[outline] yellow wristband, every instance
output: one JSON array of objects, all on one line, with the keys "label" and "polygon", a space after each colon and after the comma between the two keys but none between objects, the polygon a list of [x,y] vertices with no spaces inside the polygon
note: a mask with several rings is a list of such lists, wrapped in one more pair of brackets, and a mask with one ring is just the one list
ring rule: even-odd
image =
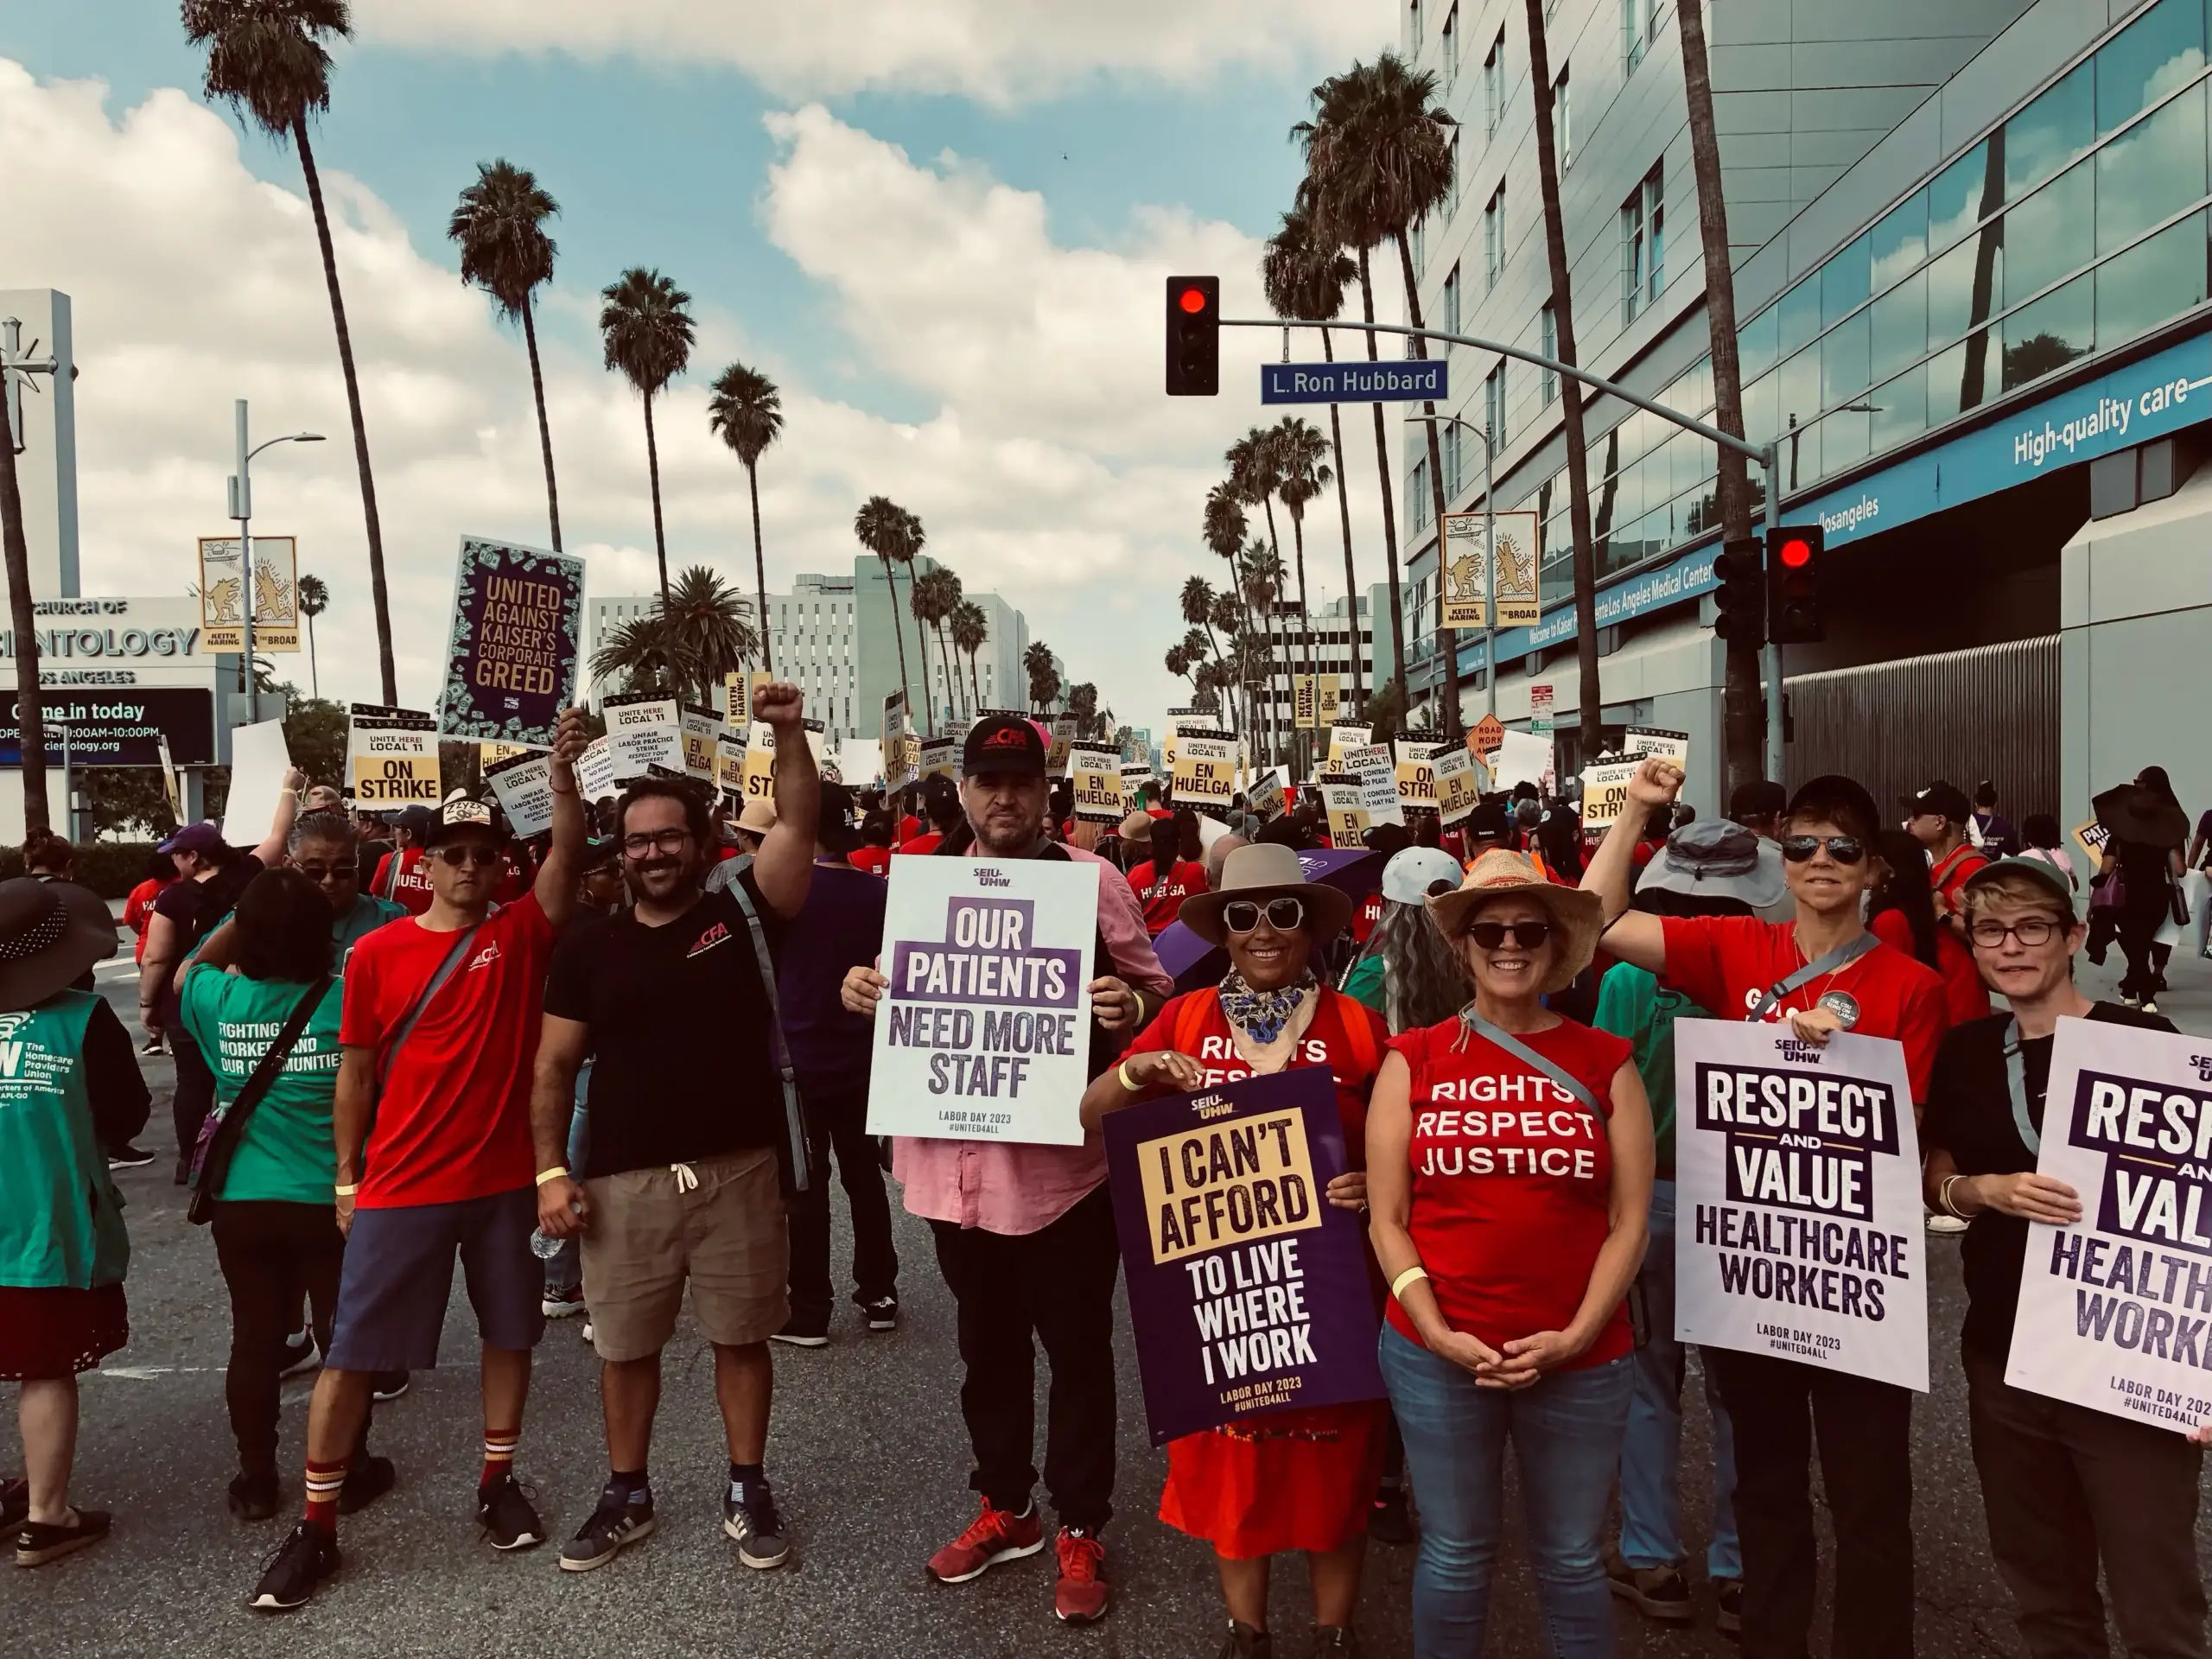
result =
[{"label": "yellow wristband", "polygon": [[537,1185],[541,1186],[556,1179],[568,1178],[569,1173],[565,1166],[555,1166],[538,1173],[536,1178]]},{"label": "yellow wristband", "polygon": [[1116,1074],[1118,1081],[1126,1090],[1132,1093],[1142,1092],[1144,1086],[1133,1079],[1128,1071],[1126,1060],[1117,1065]]},{"label": "yellow wristband", "polygon": [[1390,1288],[1393,1299],[1400,1298],[1406,1287],[1415,1281],[1426,1281],[1429,1276],[1422,1266],[1417,1264],[1406,1269],[1393,1280]]},{"label": "yellow wristband", "polygon": [[334,1185],[334,1192],[336,1198],[351,1198],[356,1196],[359,1191],[358,1184]]}]

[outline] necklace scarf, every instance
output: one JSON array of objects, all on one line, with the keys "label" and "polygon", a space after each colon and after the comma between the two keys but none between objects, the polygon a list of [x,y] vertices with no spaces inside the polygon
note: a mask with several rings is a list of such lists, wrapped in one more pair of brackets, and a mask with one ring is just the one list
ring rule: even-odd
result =
[{"label": "necklace scarf", "polygon": [[1221,982],[1217,993],[1222,1011],[1228,1022],[1256,1046],[1263,1048],[1276,1043],[1306,997],[1319,988],[1316,976],[1310,967],[1292,982],[1274,990],[1257,991],[1249,986],[1241,975],[1232,970]]}]

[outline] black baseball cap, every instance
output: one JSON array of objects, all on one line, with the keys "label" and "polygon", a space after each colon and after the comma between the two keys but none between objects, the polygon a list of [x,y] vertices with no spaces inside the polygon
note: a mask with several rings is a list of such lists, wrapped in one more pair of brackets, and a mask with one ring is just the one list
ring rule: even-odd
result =
[{"label": "black baseball cap", "polygon": [[437,815],[430,807],[418,804],[404,807],[390,820],[395,828],[410,832],[419,837],[425,834],[435,823]]},{"label": "black baseball cap", "polygon": [[1963,823],[1972,814],[1972,806],[1966,793],[1955,785],[1938,779],[1915,793],[1903,798],[1903,804],[1916,815],[1939,814],[1950,822]]},{"label": "black baseball cap", "polygon": [[963,746],[962,776],[971,777],[987,773],[1006,773],[1040,779],[1046,775],[1046,748],[1034,724],[1017,716],[996,715],[982,718],[971,728]]},{"label": "black baseball cap", "polygon": [[864,845],[855,791],[842,784],[825,781],[820,784],[817,838],[823,849],[834,855],[845,855]]},{"label": "black baseball cap", "polygon": [[472,831],[480,832],[500,846],[509,839],[504,818],[494,806],[457,791],[440,804],[424,836],[424,846],[431,849],[457,839]]}]

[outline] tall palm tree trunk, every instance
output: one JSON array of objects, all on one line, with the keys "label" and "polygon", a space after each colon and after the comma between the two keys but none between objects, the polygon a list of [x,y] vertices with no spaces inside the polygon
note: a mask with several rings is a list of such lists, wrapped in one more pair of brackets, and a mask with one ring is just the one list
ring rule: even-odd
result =
[{"label": "tall palm tree trunk", "polygon": [[[934,736],[935,699],[929,684],[928,632],[923,618],[916,614],[917,639],[922,669],[920,689],[923,705],[923,732],[925,735]],[[913,582],[910,567],[910,600],[912,591]]]},{"label": "tall palm tree trunk", "polygon": [[980,647],[967,653],[969,659],[969,686],[970,695],[969,715],[972,719],[981,708],[981,696],[977,667]]},{"label": "tall palm tree trunk", "polygon": [[[1728,233],[1701,0],[1680,0],[1678,10],[1694,174],[1697,189],[1715,400],[1714,424],[1732,435],[1744,436],[1740,362]],[[1724,738],[1729,791],[1762,777],[1764,767],[1760,653],[1757,648],[1732,643],[1726,649],[1724,677]],[[1745,456],[1722,446],[1718,455],[1718,494],[1724,543],[1751,536],[1751,504]]]},{"label": "tall palm tree trunk", "polygon": [[[900,626],[893,562],[887,553],[880,553],[879,556],[884,567],[887,581],[887,590],[889,594],[899,671],[899,690],[909,696],[906,664]],[[909,707],[908,713],[910,719],[912,711]]]},{"label": "tall palm tree trunk", "polygon": [[[1442,732],[1448,740],[1459,739],[1462,727],[1458,654],[1454,633],[1443,626],[1445,547],[1443,519],[1449,508],[1441,466],[1440,442],[1433,401],[1424,401],[1423,409],[1428,418],[1424,422],[1437,546],[1437,625],[1434,633],[1436,649],[1442,654],[1444,672]],[[1417,329],[1424,326],[1408,232],[1402,226],[1395,233],[1410,323]],[[1417,334],[1409,338],[1414,357],[1427,359],[1427,342]]]},{"label": "tall palm tree trunk", "polygon": [[[1384,409],[1380,403],[1371,405],[1376,437],[1391,617],[1390,635],[1393,656],[1393,671],[1402,699],[1407,683],[1404,622],[1398,549]],[[1369,250],[1363,247],[1357,252],[1363,320],[1371,326],[1376,320]],[[1379,363],[1377,337],[1371,330],[1365,331],[1368,360]]]},{"label": "tall palm tree trunk", "polygon": [[533,307],[526,293],[521,313],[531,375],[547,487],[551,546],[555,552],[563,551],[555,467],[539,353],[534,328]]},{"label": "tall palm tree trunk", "polygon": [[[1573,599],[1578,664],[1580,746],[1585,765],[1601,751],[1602,694],[1597,650],[1594,548],[1592,535],[1581,383],[1570,375],[1560,375],[1560,397],[1568,465]],[[1529,72],[1533,91],[1546,247],[1559,362],[1577,365],[1570,277],[1560,190],[1556,139],[1544,22],[1545,0],[1524,0],[1529,40]]]},{"label": "tall palm tree trunk", "polygon": [[50,829],[44,745],[44,727],[39,666],[40,659],[22,501],[13,436],[3,403],[0,403],[0,543],[10,592],[10,608],[14,646],[24,820],[27,836]]},{"label": "tall palm tree trunk", "polygon": [[311,696],[319,700],[319,666],[316,651],[314,613],[308,613],[306,616],[310,651]]},{"label": "tall palm tree trunk", "polygon": [[386,706],[396,706],[397,698],[389,598],[377,501],[358,378],[326,207],[304,114],[294,122],[292,136],[300,156],[319,241],[348,403],[362,496],[383,696]]},{"label": "tall palm tree trunk", "polygon": [[[1313,648],[1313,620],[1308,602],[1304,557],[1301,510],[1293,514],[1295,565],[1301,614],[1306,677],[1312,682],[1315,671]],[[1293,747],[1297,751],[1297,760],[1301,770],[1310,750],[1310,741],[1294,734]],[[1313,684],[1317,724],[1318,721],[1318,684],[1317,681]],[[1295,715],[1295,696],[1292,702],[1294,719]]]},{"label": "tall palm tree trunk", "polygon": [[660,486],[658,467],[657,442],[652,409],[652,393],[648,391],[644,394],[644,419],[648,448],[649,480],[653,518],[660,590],[664,613],[670,606],[670,590]]},{"label": "tall palm tree trunk", "polygon": [[949,715],[953,715],[957,706],[957,668],[948,645],[944,618],[938,618],[931,624],[938,639],[939,652],[938,659],[940,684],[944,707]]},{"label": "tall palm tree trunk", "polygon": [[747,467],[751,503],[756,567],[756,583],[760,622],[759,633],[764,671],[772,674],[766,605],[765,563],[762,543],[757,481],[757,469],[754,463],[747,462]]},{"label": "tall palm tree trunk", "polygon": [[[1330,404],[1331,432],[1342,529],[1349,612],[1350,681],[1355,714],[1363,702],[1361,688],[1358,594],[1349,513],[1348,493],[1338,404]],[[1320,330],[1325,361],[1333,363],[1333,350],[1328,328]],[[1318,693],[1317,690],[1317,750],[1318,747]]]}]

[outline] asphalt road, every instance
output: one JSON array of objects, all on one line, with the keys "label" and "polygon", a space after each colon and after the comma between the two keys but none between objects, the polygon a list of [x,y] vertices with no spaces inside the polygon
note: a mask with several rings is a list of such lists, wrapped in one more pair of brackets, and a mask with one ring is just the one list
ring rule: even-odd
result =
[{"label": "asphalt road", "polygon": [[[741,1568],[718,1524],[723,1459],[706,1345],[688,1325],[671,1349],[653,1466],[660,1532],[601,1573],[562,1574],[551,1548],[503,1558],[479,1540],[471,1513],[480,1435],[469,1310],[457,1294],[446,1334],[447,1369],[420,1375],[408,1396],[378,1412],[375,1445],[398,1463],[398,1489],[341,1527],[346,1568],[305,1612],[271,1621],[242,1605],[297,1503],[297,1474],[287,1473],[285,1518],[247,1528],[226,1513],[223,1490],[235,1466],[222,1399],[228,1308],[207,1235],[186,1224],[168,1158],[123,1176],[136,1258],[130,1281],[133,1344],[86,1378],[75,1497],[118,1513],[111,1541],[45,1570],[0,1573],[0,1653],[10,1656],[321,1655],[886,1654],[922,1659],[1039,1653],[1208,1659],[1219,1646],[1222,1615],[1208,1552],[1154,1519],[1165,1459],[1148,1445],[1126,1321],[1118,1363],[1122,1407],[1117,1517],[1107,1534],[1116,1599],[1103,1624],[1077,1630],[1052,1620],[1050,1553],[956,1587],[933,1584],[921,1563],[971,1516],[951,1308],[921,1224],[899,1217],[905,1327],[872,1338],[845,1307],[826,1350],[777,1352],[778,1390],[768,1468],[795,1540],[792,1565],[768,1575]],[[1920,1652],[1934,1656],[2018,1655],[2005,1593],[1989,1561],[1955,1347],[1961,1306],[1955,1247],[1936,1242],[1933,1255],[1934,1389],[1915,1414]],[[588,1514],[604,1475],[593,1363],[575,1321],[560,1322],[542,1345],[518,1467],[557,1537]],[[1359,1624],[1373,1654],[1408,1654],[1411,1548],[1372,1547]],[[1543,1652],[1532,1582],[1516,1539],[1510,1543],[1494,1605],[1492,1655]],[[1694,1630],[1663,1630],[1619,1611],[1623,1655],[1732,1655],[1707,1609]],[[1274,1620],[1286,1659],[1305,1653],[1310,1618],[1302,1565],[1286,1563],[1274,1591]],[[2179,964],[2169,1007],[2190,1029],[2212,1033],[2212,972]],[[286,1385],[283,1462],[298,1467],[308,1388],[305,1378]],[[145,1143],[169,1154],[167,1061],[148,1062],[159,1096]],[[1702,1552],[1709,1504],[1695,1471],[1685,1494],[1692,1549]],[[1705,1415],[1693,1383],[1685,1467],[1705,1468]],[[128,1019],[136,991],[118,963],[101,981]],[[15,1460],[12,1427],[0,1440],[0,1467]]]}]

